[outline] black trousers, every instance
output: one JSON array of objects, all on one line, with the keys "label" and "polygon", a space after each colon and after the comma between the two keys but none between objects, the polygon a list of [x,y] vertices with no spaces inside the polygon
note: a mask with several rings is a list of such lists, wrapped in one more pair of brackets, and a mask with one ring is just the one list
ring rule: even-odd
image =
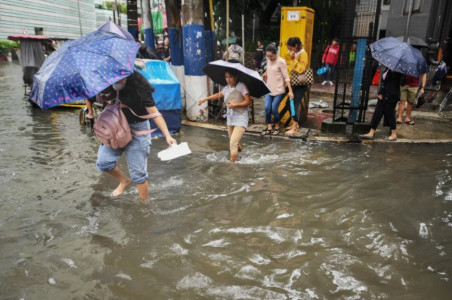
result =
[{"label": "black trousers", "polygon": [[396,123],[395,108],[399,99],[399,98],[389,95],[386,96],[386,97],[378,101],[375,110],[370,123],[370,127],[375,130],[376,130],[383,116],[384,116],[384,121],[383,126],[389,126],[391,130],[396,130]]},{"label": "black trousers", "polygon": [[292,87],[293,92],[294,96],[294,106],[296,114],[292,117],[294,121],[298,123],[300,120],[300,107],[302,99],[303,98],[305,93],[307,90],[307,86],[305,85],[301,86],[296,86]]}]

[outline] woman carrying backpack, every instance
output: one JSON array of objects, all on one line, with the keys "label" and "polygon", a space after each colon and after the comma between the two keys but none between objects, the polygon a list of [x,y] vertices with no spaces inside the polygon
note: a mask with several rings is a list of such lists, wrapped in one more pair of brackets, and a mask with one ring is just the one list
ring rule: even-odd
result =
[{"label": "woman carrying backpack", "polygon": [[[122,104],[126,105],[130,108],[121,108],[132,131],[139,134],[133,134],[131,142],[122,148],[115,149],[103,144],[99,147],[96,165],[99,171],[106,172],[114,177],[119,183],[118,187],[110,194],[114,197],[121,195],[128,186],[133,182],[137,187],[140,200],[146,200],[148,197],[148,184],[147,159],[150,152],[151,138],[149,120],[138,117],[152,114],[155,116],[154,121],[164,135],[169,145],[176,144],[176,140],[172,138],[169,132],[165,121],[159,112],[152,96],[153,88],[145,78],[137,70],[133,74],[113,84],[106,92],[106,94],[99,94],[97,98],[101,102],[107,100],[119,98]],[[130,175],[130,179],[122,173],[117,164],[120,157],[124,152]]]}]

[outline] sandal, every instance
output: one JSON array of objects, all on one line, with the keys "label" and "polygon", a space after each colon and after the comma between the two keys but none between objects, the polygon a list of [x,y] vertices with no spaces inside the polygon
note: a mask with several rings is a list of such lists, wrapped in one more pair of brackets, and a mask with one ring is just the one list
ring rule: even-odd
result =
[{"label": "sandal", "polygon": [[359,135],[359,139],[364,140],[373,140],[374,138],[373,136],[363,135]]},{"label": "sandal", "polygon": [[272,132],[272,130],[270,129],[265,129],[261,132],[261,136],[265,136],[265,135],[273,133]]},{"label": "sandal", "polygon": [[276,128],[270,133],[273,135],[278,135],[280,133],[280,129],[278,128],[277,130]]},{"label": "sandal", "polygon": [[408,120],[410,121],[405,121],[406,124],[411,125],[415,125],[415,122],[412,120]]}]

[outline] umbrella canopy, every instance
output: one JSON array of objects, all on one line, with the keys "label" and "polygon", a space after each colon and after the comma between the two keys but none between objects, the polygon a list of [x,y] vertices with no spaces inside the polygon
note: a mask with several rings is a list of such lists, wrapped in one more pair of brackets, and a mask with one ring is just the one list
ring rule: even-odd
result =
[{"label": "umbrella canopy", "polygon": [[67,42],[58,50],[51,54],[34,77],[30,98],[44,110],[58,105],[92,97],[112,84],[133,73],[135,56],[139,47],[139,43],[121,38],[115,34],[107,31],[97,30],[85,36],[73,41]]},{"label": "umbrella canopy", "polygon": [[135,41],[134,37],[126,30],[120,26],[113,22],[109,20],[105,24],[98,28],[98,30],[101,30],[111,32],[116,34],[123,38],[128,40]]},{"label": "umbrella canopy", "polygon": [[[407,43],[410,45],[417,47],[420,47],[429,48],[429,46],[423,39],[415,37],[409,36],[407,39]],[[404,36],[399,36],[395,38],[401,41],[403,41],[404,40]]]},{"label": "umbrella canopy", "polygon": [[385,66],[394,71],[417,77],[424,73],[428,72],[428,66],[420,51],[412,46],[393,37],[387,37],[370,44],[370,47],[373,58]]},{"label": "umbrella canopy", "polygon": [[234,69],[238,71],[238,82],[241,82],[246,85],[249,91],[250,96],[256,97],[260,97],[270,92],[270,91],[265,82],[261,78],[258,72],[247,68],[239,63],[232,63],[221,60],[217,60],[209,63],[202,69],[214,82],[224,86],[228,85],[225,79],[225,74],[226,70],[230,69]]}]

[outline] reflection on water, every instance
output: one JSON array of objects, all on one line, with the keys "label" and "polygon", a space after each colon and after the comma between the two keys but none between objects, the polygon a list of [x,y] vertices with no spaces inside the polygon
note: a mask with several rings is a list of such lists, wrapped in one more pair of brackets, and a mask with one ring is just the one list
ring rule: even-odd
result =
[{"label": "reflection on water", "polygon": [[[156,153],[165,148],[164,141],[154,140],[149,163],[151,171],[149,203],[139,204],[136,190],[132,188],[116,199],[108,197],[116,183],[95,169],[97,143],[92,135],[78,125],[78,112],[74,110],[43,111],[32,109],[22,97],[21,82],[4,76],[11,73],[20,79],[20,68],[11,64],[1,64],[0,69],[1,128],[0,159],[0,298],[97,299],[187,299],[210,298],[235,299],[451,299],[452,249],[452,151],[449,145],[342,145],[285,141],[272,141],[246,136],[243,141],[244,151],[235,165],[229,163],[227,133],[184,127],[177,140],[188,142],[194,154],[168,162],[158,161]],[[120,167],[125,170],[125,160],[120,160]]]}]

